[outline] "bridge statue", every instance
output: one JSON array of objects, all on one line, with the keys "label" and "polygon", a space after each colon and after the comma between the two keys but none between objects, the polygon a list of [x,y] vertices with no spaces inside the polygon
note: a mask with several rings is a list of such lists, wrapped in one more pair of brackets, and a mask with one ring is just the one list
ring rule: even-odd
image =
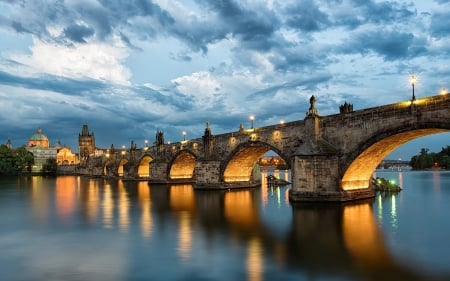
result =
[{"label": "bridge statue", "polygon": [[[209,189],[238,188],[260,185],[260,180],[254,168],[259,159],[267,152],[271,150],[278,154],[286,163],[291,172],[292,187],[289,192],[290,200],[294,202],[303,201],[345,201],[373,197],[374,193],[370,185],[372,175],[378,164],[394,150],[407,142],[420,137],[450,130],[450,94],[444,94],[400,102],[361,110],[353,110],[353,105],[349,104],[343,107],[344,112],[321,117],[316,107],[316,97],[311,96],[309,109],[304,119],[285,123],[247,129],[241,125],[236,131],[215,135],[207,121],[203,137],[171,143],[164,143],[163,133],[158,131],[154,146],[134,149],[135,161],[131,161],[129,152],[114,158],[103,156],[102,167],[91,165],[80,166],[80,173],[148,180],[150,184],[159,183],[192,183],[195,188]],[[109,154],[117,154],[112,146]]]}]

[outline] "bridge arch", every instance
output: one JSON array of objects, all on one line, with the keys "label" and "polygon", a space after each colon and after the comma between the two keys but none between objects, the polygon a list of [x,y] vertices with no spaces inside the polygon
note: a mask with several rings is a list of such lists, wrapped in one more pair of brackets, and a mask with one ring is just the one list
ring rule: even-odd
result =
[{"label": "bridge arch", "polygon": [[126,158],[122,158],[119,162],[119,163],[117,167],[117,174],[119,177],[123,177],[124,175],[124,165],[129,162],[128,161]]},{"label": "bridge arch", "polygon": [[197,155],[196,157],[195,153],[187,149],[185,149],[176,153],[172,159],[168,166],[169,172],[168,170],[169,179],[175,180],[180,179],[194,179],[194,170],[195,170]]},{"label": "bridge arch", "polygon": [[249,141],[251,142],[242,143],[237,146],[221,164],[220,173],[223,182],[229,182],[252,181],[252,171],[259,158],[266,153],[271,150],[278,154],[286,163],[290,170],[290,160],[283,154],[281,150],[265,142],[259,141]]},{"label": "bridge arch", "polygon": [[108,176],[108,166],[112,165],[111,164],[111,162],[109,159],[107,160],[103,163],[102,171],[102,175],[104,176]]},{"label": "bridge arch", "polygon": [[148,154],[144,154],[140,159],[138,162],[137,169],[136,167],[137,172],[137,176],[140,178],[144,177],[148,177],[150,176],[151,160],[152,162],[154,158],[152,155]]},{"label": "bridge arch", "polygon": [[412,140],[425,136],[450,131],[450,123],[420,123],[411,128],[411,125],[406,125],[382,132],[377,132],[356,147],[360,148],[349,154],[349,156],[343,165],[343,174],[341,182],[341,188],[345,190],[351,190],[353,189],[368,188],[372,174],[381,161],[393,151],[402,145]]}]

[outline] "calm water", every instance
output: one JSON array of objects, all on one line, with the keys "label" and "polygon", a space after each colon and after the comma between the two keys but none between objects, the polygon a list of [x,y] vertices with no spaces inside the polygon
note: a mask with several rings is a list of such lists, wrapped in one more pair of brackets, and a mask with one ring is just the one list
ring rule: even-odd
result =
[{"label": "calm water", "polygon": [[36,177],[0,180],[0,280],[7,280],[247,280],[251,281],[280,280],[450,280],[450,172],[377,172],[377,176],[394,179],[404,187],[403,191],[395,195],[379,195],[373,200],[347,205],[334,204],[292,205],[287,200],[288,187],[214,192],[194,191],[190,185],[150,186],[145,182],[126,182],[68,176],[53,178]]}]

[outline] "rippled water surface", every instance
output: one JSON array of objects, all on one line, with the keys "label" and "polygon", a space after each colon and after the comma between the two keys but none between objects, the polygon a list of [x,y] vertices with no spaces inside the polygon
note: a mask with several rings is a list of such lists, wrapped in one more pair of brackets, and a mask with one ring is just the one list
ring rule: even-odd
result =
[{"label": "rippled water surface", "polygon": [[289,186],[269,188],[264,185],[260,188],[229,191],[194,191],[191,185],[149,185],[145,182],[126,182],[70,176],[63,176],[55,178],[37,177],[0,179],[0,280],[252,280],[450,280],[450,225],[448,217],[450,213],[450,172],[386,172],[378,171],[376,175],[395,180],[404,188],[399,194],[379,194],[372,200],[349,204],[290,204],[287,197]]}]

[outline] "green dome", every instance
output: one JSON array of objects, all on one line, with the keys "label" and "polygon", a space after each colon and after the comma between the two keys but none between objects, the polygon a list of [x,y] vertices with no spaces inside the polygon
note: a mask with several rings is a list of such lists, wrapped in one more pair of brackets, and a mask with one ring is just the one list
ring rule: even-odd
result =
[{"label": "green dome", "polygon": [[48,141],[48,139],[46,135],[42,133],[42,129],[40,128],[38,128],[35,134],[32,135],[29,140],[32,141]]}]

